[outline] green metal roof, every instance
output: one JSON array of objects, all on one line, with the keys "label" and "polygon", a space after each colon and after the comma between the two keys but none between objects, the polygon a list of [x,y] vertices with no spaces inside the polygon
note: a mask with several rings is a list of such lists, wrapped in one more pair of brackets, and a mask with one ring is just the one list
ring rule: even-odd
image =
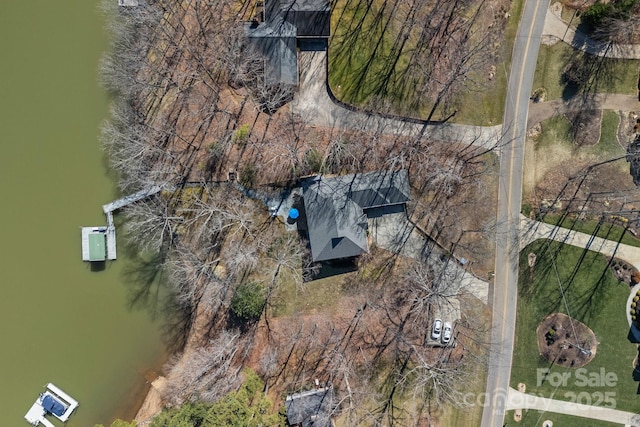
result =
[{"label": "green metal roof", "polygon": [[89,237],[89,261],[104,261],[106,258],[105,240],[105,235],[102,233],[90,233],[88,237]]}]

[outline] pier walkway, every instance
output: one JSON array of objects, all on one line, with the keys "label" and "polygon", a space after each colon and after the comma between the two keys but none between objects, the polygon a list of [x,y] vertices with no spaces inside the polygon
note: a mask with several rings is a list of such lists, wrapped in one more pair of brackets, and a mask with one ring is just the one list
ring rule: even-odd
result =
[{"label": "pier walkway", "polygon": [[127,205],[143,199],[150,196],[154,195],[158,193],[162,190],[162,186],[157,185],[152,187],[142,190],[130,195],[124,197],[107,204],[103,205],[103,210],[105,214],[108,214],[123,207]]},{"label": "pier walkway", "polygon": [[83,261],[100,262],[107,260],[115,260],[117,256],[116,251],[116,230],[113,218],[113,212],[127,205],[138,201],[158,193],[163,189],[163,186],[157,185],[124,197],[102,206],[104,212],[107,218],[107,226],[82,227],[82,257]]}]

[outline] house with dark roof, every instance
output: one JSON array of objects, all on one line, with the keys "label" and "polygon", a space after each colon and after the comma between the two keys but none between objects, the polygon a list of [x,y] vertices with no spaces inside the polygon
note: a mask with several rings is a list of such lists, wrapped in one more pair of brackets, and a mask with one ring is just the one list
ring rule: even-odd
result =
[{"label": "house with dark roof", "polygon": [[330,387],[327,387],[289,395],[285,398],[285,404],[287,421],[290,426],[301,427],[329,427],[333,426],[330,416],[334,406],[333,397],[333,389]]},{"label": "house with dark roof", "polygon": [[317,177],[303,189],[303,201],[312,261],[317,262],[355,257],[368,252],[367,231],[368,218],[380,216],[388,212],[396,212],[404,210],[406,202],[410,200],[410,193],[408,175],[406,170],[398,171],[380,171],[329,178]]},{"label": "house with dark roof", "polygon": [[265,23],[251,22],[245,23],[245,33],[252,45],[265,59],[265,79],[268,84],[281,84],[294,86],[298,86],[298,60],[297,51],[296,30],[290,23],[282,21],[277,25],[269,25]]},{"label": "house with dark roof", "polygon": [[244,24],[244,32],[249,41],[265,58],[266,83],[298,86],[298,62],[297,51],[310,43],[319,42],[326,47],[326,42],[330,34],[330,8],[328,0],[265,0],[261,18]]},{"label": "house with dark roof", "polygon": [[292,24],[296,29],[296,34],[297,38],[310,38],[327,39],[330,34],[330,8],[328,0],[267,0],[274,4],[279,4],[278,14],[283,17],[284,21]]}]

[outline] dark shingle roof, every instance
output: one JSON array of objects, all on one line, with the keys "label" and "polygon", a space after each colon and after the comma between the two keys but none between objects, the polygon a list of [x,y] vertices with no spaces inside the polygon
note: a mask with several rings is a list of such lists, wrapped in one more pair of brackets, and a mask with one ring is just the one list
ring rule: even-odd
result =
[{"label": "dark shingle roof", "polygon": [[245,33],[253,46],[265,57],[266,65],[265,70],[267,83],[272,84],[282,83],[294,86],[298,84],[298,66],[297,59],[296,30],[291,24],[281,21],[280,23],[269,25],[265,23],[258,24],[249,22],[245,24]]},{"label": "dark shingle roof", "polygon": [[285,20],[293,24],[297,28],[297,37],[328,37],[330,34],[330,8],[328,0],[281,0],[280,7],[281,13]]},{"label": "dark shingle roof", "polygon": [[321,37],[325,38],[329,36],[330,30],[330,8],[328,0],[265,0],[264,9],[264,23],[253,22],[245,23],[245,35],[265,58],[265,68],[267,84],[283,84],[297,86],[298,82],[297,37]]},{"label": "dark shingle roof", "polygon": [[303,194],[312,258],[313,262],[357,256],[368,251],[366,231],[367,226],[366,209],[394,205],[407,202],[409,198],[409,184],[406,169],[397,172],[383,171],[329,178],[319,177],[306,187]]},{"label": "dark shingle roof", "polygon": [[330,415],[333,407],[333,394],[331,388],[323,388],[321,389],[308,391],[287,396],[285,402],[287,420],[290,425],[300,425],[303,427],[331,427]]}]

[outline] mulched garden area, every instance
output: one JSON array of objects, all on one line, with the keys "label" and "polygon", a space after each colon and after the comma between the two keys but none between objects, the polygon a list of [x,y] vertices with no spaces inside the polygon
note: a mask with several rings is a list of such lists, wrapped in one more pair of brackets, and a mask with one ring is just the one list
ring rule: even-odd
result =
[{"label": "mulched garden area", "polygon": [[539,353],[546,359],[552,363],[566,367],[582,367],[589,363],[595,356],[597,347],[597,343],[595,335],[591,329],[585,324],[562,313],[553,313],[546,317],[539,325],[536,332],[537,336]]}]

